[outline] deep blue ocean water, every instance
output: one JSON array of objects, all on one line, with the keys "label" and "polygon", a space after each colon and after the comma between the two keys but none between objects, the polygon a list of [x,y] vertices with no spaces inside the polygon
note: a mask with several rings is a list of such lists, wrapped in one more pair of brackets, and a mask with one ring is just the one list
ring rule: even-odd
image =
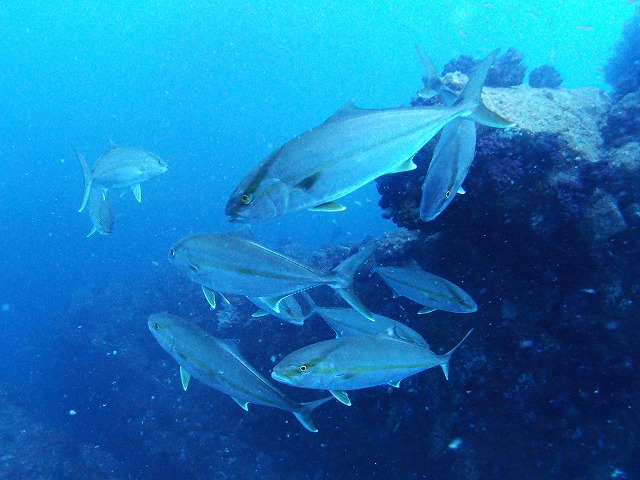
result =
[{"label": "deep blue ocean water", "polygon": [[[114,386],[108,361],[108,354],[129,348],[125,363],[153,365],[149,352],[169,362],[169,357],[146,335],[146,315],[167,309],[167,300],[154,301],[153,287],[174,274],[167,262],[168,249],[178,239],[193,232],[230,230],[223,208],[234,186],[255,163],[293,136],[315,126],[350,99],[361,107],[382,108],[407,104],[421,87],[422,68],[413,46],[422,45],[438,68],[457,55],[483,56],[495,48],[521,50],[526,66],[555,65],[568,88],[594,86],[609,90],[601,71],[635,6],[629,1],[512,1],[358,2],[129,2],[125,1],[4,2],[0,7],[0,169],[0,273],[0,355],[3,372],[0,388],[6,401],[19,404],[50,432],[58,427],[75,447],[57,455],[55,461],[84,455],[86,446],[107,445],[117,466],[113,478],[186,478],[199,478],[217,456],[212,452],[182,453],[187,460],[171,459],[174,450],[155,451],[146,443],[108,429],[118,412],[93,405],[117,403],[122,414],[141,419],[156,406],[126,401],[127,385]],[[117,220],[113,236],[84,238],[91,226],[87,213],[78,214],[83,179],[72,149],[80,149],[91,164],[108,149],[110,138],[118,145],[139,147],[154,152],[169,162],[169,173],[143,184],[141,205],[128,193],[115,201]],[[198,409],[218,408],[236,419],[255,414],[274,421],[246,420],[246,449],[267,460],[255,478],[274,478],[291,459],[273,460],[265,437],[285,421],[298,440],[286,446],[294,460],[290,478],[318,478],[339,463],[345,478],[370,478],[375,469],[365,456],[337,459],[319,452],[309,455],[306,434],[285,414],[256,407],[247,415],[222,396],[199,385],[185,397],[196,432],[210,429],[197,423]],[[336,215],[306,212],[254,225],[254,233],[269,246],[290,242],[310,251],[331,242],[356,242],[397,228],[382,217],[375,185],[369,185],[344,199],[347,210]],[[335,413],[376,445],[374,464],[393,464],[396,450],[404,451],[402,442],[419,457],[419,438],[395,436],[394,426],[383,422],[368,426],[366,401],[358,412]],[[109,331],[104,315],[91,316],[93,301],[101,311],[139,322],[118,336],[77,338],[78,330]],[[418,461],[415,472],[405,461],[397,472],[398,478],[432,478],[428,466]],[[217,478],[242,478],[242,471],[221,452]],[[183,314],[198,295],[198,286],[184,282]],[[186,435],[190,428],[182,417],[163,421]],[[11,455],[17,441],[5,434],[0,455]],[[210,428],[216,451],[221,448],[224,427]],[[65,334],[55,323],[71,317],[76,329]],[[305,459],[314,458],[315,468],[307,473],[294,448]],[[331,428],[323,436],[312,448],[333,442]],[[314,415],[322,433],[323,411]],[[117,373],[118,383],[126,380],[127,370]],[[59,478],[79,478],[58,469]],[[175,396],[183,395],[174,378]],[[394,444],[384,453],[385,438]],[[231,332],[243,341],[242,331]],[[487,471],[476,478],[491,478]]]}]

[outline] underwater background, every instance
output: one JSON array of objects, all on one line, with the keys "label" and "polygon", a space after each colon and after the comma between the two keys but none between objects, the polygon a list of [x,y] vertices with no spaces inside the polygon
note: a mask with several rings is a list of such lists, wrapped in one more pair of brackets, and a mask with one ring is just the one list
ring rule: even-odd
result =
[{"label": "underwater background", "polygon": [[[430,2],[124,2],[120,1],[2,2],[0,6],[0,239],[0,366],[0,477],[5,478],[208,478],[320,479],[327,478],[485,479],[523,474],[533,478],[640,478],[639,396],[637,325],[640,284],[640,53],[640,8],[631,1],[440,1]],[[225,396],[197,382],[183,393],[177,365],[156,343],[146,327],[149,314],[165,311],[190,319],[220,338],[239,338],[242,353],[267,377],[275,360],[306,344],[332,337],[331,330],[314,316],[299,328],[268,317],[250,319],[255,308],[238,296],[230,306],[211,311],[198,286],[177,273],[166,260],[171,244],[194,232],[231,230],[223,210],[230,193],[250,168],[288,139],[322,122],[349,99],[362,108],[386,108],[417,103],[424,73],[414,45],[423,47],[438,69],[465,54],[479,59],[496,48],[510,53],[500,72],[514,82],[492,86],[520,88],[515,104],[535,106],[535,117],[514,111],[524,129],[504,133],[479,128],[476,158],[461,194],[435,222],[420,222],[416,204],[433,144],[416,156],[417,171],[386,176],[343,199],[348,210],[338,213],[305,212],[251,225],[259,241],[325,271],[334,267],[366,239],[379,238],[379,258],[395,264],[414,258],[465,288],[479,304],[478,312],[466,316],[439,312],[418,317],[410,301],[396,300],[378,278],[362,270],[356,287],[372,310],[407,323],[443,353],[473,327],[474,333],[453,357],[449,383],[435,369],[407,379],[400,389],[378,387],[352,392],[352,408],[331,401],[314,412],[318,434],[308,433],[286,412],[253,405],[246,413]],[[86,213],[78,214],[83,179],[73,149],[83,152],[90,165],[108,149],[110,139],[118,145],[145,148],[169,163],[169,173],[143,184],[140,205],[129,192],[114,201],[117,221],[112,235],[85,237],[92,225]],[[526,74],[543,65],[552,65],[562,78],[561,88],[528,89]],[[332,293],[319,287],[316,299],[339,305]],[[316,392],[287,389],[295,399],[306,400]]]}]

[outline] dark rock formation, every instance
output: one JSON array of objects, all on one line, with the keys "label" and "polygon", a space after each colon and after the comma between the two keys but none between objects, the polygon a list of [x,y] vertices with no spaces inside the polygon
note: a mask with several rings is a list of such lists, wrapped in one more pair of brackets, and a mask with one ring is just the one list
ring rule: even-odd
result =
[{"label": "dark rock formation", "polygon": [[[505,87],[516,86],[522,84],[526,71],[527,67],[521,64],[523,58],[523,54],[514,48],[509,48],[503,55],[499,56],[493,67],[490,70],[485,85],[489,87]],[[459,72],[464,74],[470,76],[480,61],[468,55],[463,55],[445,64],[443,71],[443,76],[449,73]]]},{"label": "dark rock formation", "polygon": [[615,52],[604,67],[605,79],[613,88],[613,96],[617,99],[621,98],[627,94],[640,90],[640,7],[636,7],[634,17],[624,26],[622,38],[616,43]]},{"label": "dark rock formation", "polygon": [[558,88],[562,83],[562,79],[560,74],[553,66],[547,65],[543,65],[543,66],[533,69],[529,75],[529,85],[534,88]]}]

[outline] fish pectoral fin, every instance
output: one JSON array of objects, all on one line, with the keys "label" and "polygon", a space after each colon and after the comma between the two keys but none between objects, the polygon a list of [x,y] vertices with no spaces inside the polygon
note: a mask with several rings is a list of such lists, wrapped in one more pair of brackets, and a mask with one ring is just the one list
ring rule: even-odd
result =
[{"label": "fish pectoral fin", "polygon": [[140,184],[138,184],[133,186],[132,185],[131,189],[138,203],[141,203],[141,188]]},{"label": "fish pectoral fin", "polygon": [[418,311],[418,314],[428,314],[438,309],[431,307],[426,307],[426,306],[424,307]]},{"label": "fish pectoral fin", "polygon": [[335,202],[327,202],[308,209],[309,211],[328,212],[338,212],[346,210],[346,207],[342,205]]},{"label": "fish pectoral fin", "polygon": [[413,162],[413,158],[410,158],[399,165],[399,166],[388,172],[389,174],[398,173],[409,171],[413,170],[417,168],[416,164]]},{"label": "fish pectoral fin", "polygon": [[261,309],[259,310],[258,310],[251,315],[251,317],[256,318],[262,317],[270,314],[266,311]]},{"label": "fish pectoral fin", "polygon": [[92,228],[88,234],[86,236],[87,238],[93,235],[97,230],[95,227],[92,227]]},{"label": "fish pectoral fin", "polygon": [[305,192],[309,191],[315,184],[319,179],[321,175],[321,172],[317,172],[307,177],[306,177],[294,186],[294,189],[302,190]]},{"label": "fish pectoral fin", "polygon": [[225,295],[219,292],[218,293],[218,294],[226,305],[230,306],[231,304],[229,300],[227,299]]},{"label": "fish pectoral fin", "polygon": [[117,148],[117,146],[115,142],[109,137],[109,150],[113,150],[113,149]]},{"label": "fish pectoral fin", "polygon": [[389,381],[388,384],[389,385],[395,388],[400,388],[400,384],[401,380],[397,380],[399,381]]},{"label": "fish pectoral fin", "polygon": [[104,188],[101,188],[102,195],[103,197],[103,201],[106,201],[107,199],[108,189]]},{"label": "fish pectoral fin", "polygon": [[180,375],[182,386],[185,392],[186,391],[187,391],[188,386],[191,376],[181,365],[180,368]]},{"label": "fish pectoral fin", "polygon": [[397,298],[401,297],[402,295],[397,292],[394,289],[392,292],[392,298],[396,299]]},{"label": "fish pectoral fin", "polygon": [[347,406],[351,406],[352,404],[350,399],[346,391],[329,390],[330,394],[340,402]]},{"label": "fish pectoral fin", "polygon": [[231,397],[243,410],[248,411],[248,401],[242,401],[234,397]]},{"label": "fish pectoral fin", "polygon": [[213,310],[214,309],[216,308],[216,298],[215,296],[216,292],[208,288],[209,287],[201,286],[202,290],[207,301]]},{"label": "fish pectoral fin", "polygon": [[458,194],[462,195],[466,193],[466,192],[462,186],[460,186],[457,191],[457,195]]},{"label": "fish pectoral fin", "polygon": [[281,312],[279,306],[281,301],[289,295],[287,294],[285,295],[269,296],[261,297],[257,297],[262,301],[270,308],[277,313]]}]

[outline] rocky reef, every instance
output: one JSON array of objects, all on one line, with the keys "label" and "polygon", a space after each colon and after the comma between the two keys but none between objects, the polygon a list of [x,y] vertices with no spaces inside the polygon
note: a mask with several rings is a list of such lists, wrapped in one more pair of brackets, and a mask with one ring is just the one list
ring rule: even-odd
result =
[{"label": "rocky reef", "polygon": [[630,93],[637,92],[640,88],[640,6],[637,6],[634,15],[626,24],[623,30],[622,38],[616,43],[615,52],[604,67],[605,79],[613,88],[613,94],[614,98],[619,99]]}]

